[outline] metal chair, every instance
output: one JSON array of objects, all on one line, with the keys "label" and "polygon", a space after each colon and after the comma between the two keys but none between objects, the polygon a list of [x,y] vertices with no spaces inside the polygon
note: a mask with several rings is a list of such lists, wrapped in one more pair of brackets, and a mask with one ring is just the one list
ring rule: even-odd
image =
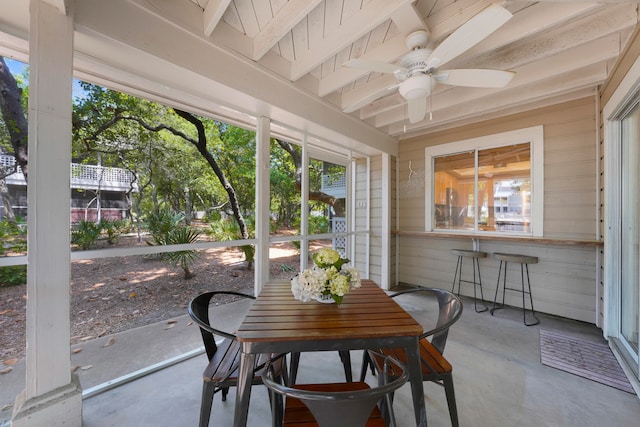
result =
[{"label": "metal chair", "polygon": [[[439,306],[437,322],[435,327],[426,331],[421,334],[419,343],[421,359],[422,375],[422,380],[436,383],[444,387],[448,405],[452,426],[457,427],[459,425],[452,373],[453,367],[443,356],[449,329],[462,316],[463,306],[462,301],[453,293],[443,289],[422,287],[417,287],[395,293],[391,297],[420,292],[435,296]],[[363,381],[366,376],[367,369],[370,368],[373,374],[381,371],[382,361],[379,356],[371,357],[371,352],[364,351],[360,381]],[[392,357],[406,364],[407,360],[405,349],[399,348],[386,348],[377,350],[381,354]]]},{"label": "metal chair", "polygon": [[[352,373],[350,353],[348,350],[340,351],[339,352],[340,359],[343,365],[345,374],[345,379],[348,383],[352,381]],[[297,375],[300,357],[300,352],[291,352],[291,358],[289,372],[289,384],[295,384],[297,377]]]},{"label": "metal chair", "polygon": [[[256,299],[251,295],[230,291],[214,291],[200,294],[189,303],[188,310],[190,316],[200,329],[205,349],[209,362],[203,373],[203,386],[199,426],[204,427],[209,425],[212,403],[215,393],[222,391],[222,400],[225,401],[230,387],[237,385],[237,379],[240,357],[240,345],[233,334],[212,327],[209,318],[209,306],[214,296],[221,295],[230,295],[243,298]],[[281,376],[286,369],[283,355],[260,355],[256,361],[253,384],[262,384],[262,377],[260,373],[268,361],[272,359],[271,366],[277,376]]]},{"label": "metal chair", "polygon": [[[378,354],[380,360],[384,381],[376,387],[370,387],[366,382],[355,382],[308,384],[286,386],[275,379],[275,371],[269,364],[263,378],[264,384],[274,393],[280,395],[280,399],[272,399],[272,422],[274,427],[286,426],[325,427],[369,427],[396,426],[390,395],[408,381],[408,375],[404,366],[392,357]],[[384,414],[377,405],[383,398]],[[390,424],[384,423],[387,416]]]}]

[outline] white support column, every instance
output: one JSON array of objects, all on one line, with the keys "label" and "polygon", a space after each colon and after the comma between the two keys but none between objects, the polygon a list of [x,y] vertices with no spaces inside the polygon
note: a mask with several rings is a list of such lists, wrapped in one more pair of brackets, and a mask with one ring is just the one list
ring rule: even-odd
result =
[{"label": "white support column", "polygon": [[309,158],[307,146],[307,135],[306,132],[303,136],[302,145],[302,171],[301,194],[301,234],[303,238],[300,243],[300,271],[302,271],[308,267],[309,251],[309,241],[308,237],[309,233],[309,165]]},{"label": "white support column", "polygon": [[267,117],[259,117],[257,124],[256,139],[256,177],[255,228],[256,238],[258,242],[256,249],[255,266],[255,291],[256,295],[260,292],[262,285],[269,280],[269,248],[270,226],[270,119]]},{"label": "white support column", "polygon": [[381,235],[381,284],[382,289],[389,290],[391,277],[390,278],[391,248],[391,185],[391,156],[387,153],[382,153],[382,204]]},{"label": "white support column", "polygon": [[48,2],[31,0],[29,46],[30,53],[29,142],[28,211],[28,227],[26,388],[17,398],[11,426],[82,426],[82,405],[81,390],[76,377],[70,372],[70,189],[73,40],[73,19],[71,14],[66,16]]}]

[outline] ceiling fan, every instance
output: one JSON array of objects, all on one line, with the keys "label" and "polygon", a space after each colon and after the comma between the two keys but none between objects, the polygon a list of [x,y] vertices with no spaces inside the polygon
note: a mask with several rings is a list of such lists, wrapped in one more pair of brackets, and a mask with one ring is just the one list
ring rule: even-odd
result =
[{"label": "ceiling fan", "polygon": [[481,11],[456,30],[433,50],[426,47],[429,37],[429,31],[419,30],[407,35],[406,44],[410,51],[401,58],[399,65],[364,59],[353,59],[343,65],[350,67],[364,69],[372,72],[393,73],[398,82],[376,92],[353,104],[346,107],[343,111],[349,113],[361,108],[396,89],[407,102],[409,120],[412,124],[424,120],[427,110],[427,98],[438,82],[455,86],[498,88],[506,86],[516,73],[510,71],[479,69],[461,69],[439,70],[438,68],[474,46],[509,20],[513,15],[503,7],[493,4]]}]

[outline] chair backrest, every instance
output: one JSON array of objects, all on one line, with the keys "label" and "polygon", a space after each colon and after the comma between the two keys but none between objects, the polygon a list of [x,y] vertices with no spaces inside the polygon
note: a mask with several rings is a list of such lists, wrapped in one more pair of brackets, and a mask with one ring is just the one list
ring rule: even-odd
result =
[{"label": "chair backrest", "polygon": [[199,295],[192,299],[189,304],[188,309],[189,314],[193,321],[198,324],[202,337],[204,346],[209,360],[211,360],[218,348],[215,339],[215,335],[231,339],[236,339],[234,334],[217,329],[212,326],[209,319],[209,308],[212,298],[218,295],[229,295],[242,298],[255,299],[253,296],[233,291],[211,291]]},{"label": "chair backrest", "polygon": [[420,338],[431,337],[429,342],[443,355],[450,326],[457,322],[462,314],[463,308],[462,300],[450,291],[438,288],[418,287],[397,292],[391,295],[392,298],[401,295],[420,292],[429,294],[435,296],[437,300],[439,309],[437,322],[434,328],[424,331]]},{"label": "chair backrest", "polygon": [[338,383],[326,384],[332,386],[330,392],[321,384],[286,386],[274,380],[272,369],[269,365],[263,377],[263,383],[274,392],[290,398],[298,399],[309,409],[320,427],[360,427],[365,426],[375,406],[381,398],[385,399],[391,426],[395,426],[395,418],[393,414],[391,394],[408,381],[408,374],[406,369],[400,362],[389,356],[380,355],[384,360],[384,374],[380,376],[383,384],[373,388],[362,382],[358,383]]}]

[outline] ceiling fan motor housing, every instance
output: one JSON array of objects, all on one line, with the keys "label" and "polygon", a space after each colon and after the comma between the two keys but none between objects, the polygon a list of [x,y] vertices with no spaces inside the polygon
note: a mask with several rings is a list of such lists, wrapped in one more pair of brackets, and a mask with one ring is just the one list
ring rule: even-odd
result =
[{"label": "ceiling fan motor housing", "polygon": [[436,83],[435,79],[432,79],[429,75],[423,74],[417,74],[410,77],[401,83],[398,90],[402,97],[407,100],[411,100],[423,97],[427,97],[431,92]]}]

